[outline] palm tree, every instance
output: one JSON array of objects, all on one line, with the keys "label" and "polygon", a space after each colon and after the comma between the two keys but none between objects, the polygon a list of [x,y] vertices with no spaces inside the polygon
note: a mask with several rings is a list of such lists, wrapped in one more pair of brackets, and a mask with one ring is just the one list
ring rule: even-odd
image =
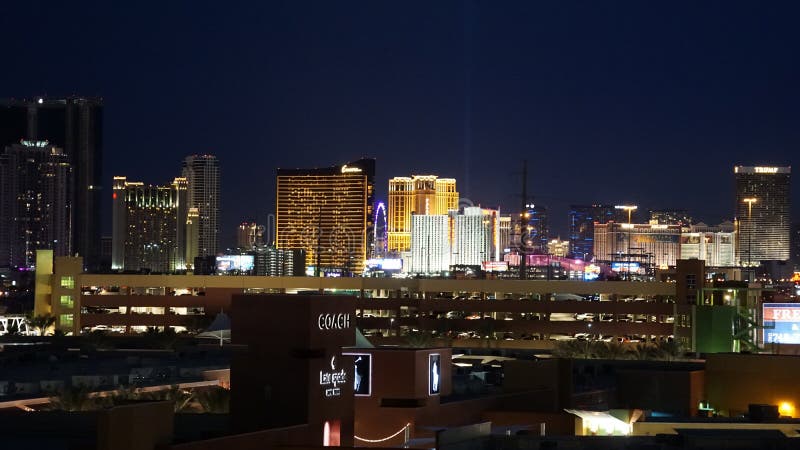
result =
[{"label": "palm tree", "polygon": [[643,342],[641,342],[636,345],[634,349],[630,350],[629,353],[632,359],[641,360],[646,360],[659,359],[659,351],[654,345]]},{"label": "palm tree", "polygon": [[98,403],[95,398],[91,397],[89,389],[83,386],[71,386],[73,387],[63,389],[55,396],[50,398],[50,404],[52,409],[66,411],[88,411],[97,409]]},{"label": "palm tree", "polygon": [[679,343],[673,339],[662,341],[657,344],[660,355],[663,359],[668,361],[672,361],[680,358],[684,352],[683,346]]},{"label": "palm tree", "polygon": [[430,347],[432,337],[430,333],[423,331],[410,330],[405,334],[405,339],[409,347],[418,348],[423,348]]},{"label": "palm tree", "polygon": [[139,400],[140,396],[139,392],[132,386],[119,386],[109,397],[111,405],[117,405],[132,401]]},{"label": "palm tree", "polygon": [[162,331],[155,327],[148,327],[146,331],[143,335],[146,340],[152,347],[167,350],[174,349],[178,339],[177,335],[172,327],[167,327]]},{"label": "palm tree", "polygon": [[211,387],[211,388],[195,390],[195,398],[202,408],[204,413],[220,414],[229,413],[230,391],[221,387]]},{"label": "palm tree", "polygon": [[37,332],[37,334],[42,336],[47,334],[49,328],[55,324],[56,320],[55,316],[48,313],[44,314],[36,315],[31,314],[27,319],[28,326]]},{"label": "palm tree", "polygon": [[180,388],[178,385],[172,385],[168,390],[160,391],[164,396],[164,400],[173,401],[174,405],[174,412],[182,412],[188,409],[195,396],[193,391]]},{"label": "palm tree", "polygon": [[599,341],[594,344],[593,349],[596,356],[602,359],[610,359],[614,360],[627,358],[628,354],[626,347],[620,342],[616,340],[613,340],[609,342]]},{"label": "palm tree", "polygon": [[591,344],[587,341],[577,340],[570,340],[566,341],[557,341],[552,353],[557,357],[566,358],[586,359],[594,357],[594,353]]}]

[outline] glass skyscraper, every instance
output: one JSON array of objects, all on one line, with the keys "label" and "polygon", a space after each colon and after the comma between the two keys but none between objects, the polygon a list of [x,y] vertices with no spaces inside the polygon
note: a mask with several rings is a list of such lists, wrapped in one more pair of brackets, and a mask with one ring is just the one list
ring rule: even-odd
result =
[{"label": "glass skyscraper", "polygon": [[7,147],[0,154],[0,266],[31,268],[35,263],[36,249],[52,249],[55,256],[70,256],[71,247],[73,210],[71,191],[73,169],[68,157],[60,148],[49,145],[47,141],[24,141]]},{"label": "glass skyscraper", "polygon": [[735,166],[734,170],[736,187],[736,215],[738,227],[737,244],[737,258],[741,265],[749,266],[758,264],[762,261],[786,261],[790,259],[790,167]]},{"label": "glass skyscraper", "polygon": [[190,208],[196,208],[199,215],[197,222],[197,256],[203,257],[216,256],[220,246],[220,227],[219,222],[220,200],[220,173],[218,159],[213,155],[192,155],[185,158],[182,169],[182,176],[188,181],[188,202]]},{"label": "glass skyscraper", "polygon": [[101,238],[100,208],[102,185],[102,158],[103,100],[99,98],[69,97],[52,99],[46,98],[0,100],[0,148],[18,143],[22,140],[37,141],[47,141],[49,145],[61,148],[68,158],[73,170],[69,191],[74,206],[70,254],[77,253],[84,258],[84,265],[91,270],[99,268]]},{"label": "glass skyscraper", "polygon": [[571,253],[574,257],[590,261],[594,253],[594,222],[604,224],[613,219],[615,212],[614,206],[610,205],[571,205],[569,215],[569,237]]}]

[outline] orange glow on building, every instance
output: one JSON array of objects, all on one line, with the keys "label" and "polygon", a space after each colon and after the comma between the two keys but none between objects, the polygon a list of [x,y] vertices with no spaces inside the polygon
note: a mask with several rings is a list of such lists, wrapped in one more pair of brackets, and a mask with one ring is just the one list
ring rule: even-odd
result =
[{"label": "orange glow on building", "polygon": [[315,267],[315,274],[327,273],[345,275],[362,273],[367,257],[367,252],[370,247],[373,227],[374,181],[374,170],[375,164],[373,159],[364,159],[337,166],[313,169],[277,169],[276,247],[280,249],[303,249],[306,253],[306,265]]}]

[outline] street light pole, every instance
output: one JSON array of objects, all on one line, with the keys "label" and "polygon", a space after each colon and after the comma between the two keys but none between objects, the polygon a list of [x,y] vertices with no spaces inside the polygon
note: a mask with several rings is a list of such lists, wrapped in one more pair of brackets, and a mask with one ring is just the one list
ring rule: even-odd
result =
[{"label": "street light pole", "polygon": [[752,228],[753,230],[751,214],[752,216],[752,205],[757,202],[757,198],[752,197],[748,198],[744,198],[742,202],[747,203],[748,207],[748,266],[752,265],[751,257],[752,243]]},{"label": "street light pole", "polygon": [[626,223],[630,224],[632,220],[632,211],[637,210],[639,206],[635,205],[618,205],[614,208],[627,211],[628,215],[628,222]]}]

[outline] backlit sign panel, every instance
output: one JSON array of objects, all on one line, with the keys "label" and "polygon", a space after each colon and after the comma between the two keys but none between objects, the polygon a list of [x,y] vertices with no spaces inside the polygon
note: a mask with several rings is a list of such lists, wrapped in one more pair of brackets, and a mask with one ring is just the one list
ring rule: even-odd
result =
[{"label": "backlit sign panel", "polygon": [[589,281],[598,279],[600,274],[600,267],[594,264],[590,264],[584,267],[584,280]]},{"label": "backlit sign panel", "polygon": [[429,377],[429,395],[438,395],[440,391],[441,373],[441,359],[440,354],[430,354],[429,356],[428,379]]},{"label": "backlit sign panel", "polygon": [[508,261],[482,261],[482,270],[489,272],[503,272],[508,271],[508,267],[509,265]]},{"label": "backlit sign panel", "polygon": [[216,267],[218,272],[224,272],[239,271],[243,272],[252,271],[254,267],[254,255],[223,255],[216,257]]},{"label": "backlit sign panel", "polygon": [[641,268],[640,263],[636,262],[612,262],[611,267],[613,271],[618,272],[639,272]]},{"label": "backlit sign panel", "polygon": [[371,396],[371,386],[372,370],[371,355],[364,353],[344,353],[344,355],[353,357],[354,363],[354,394],[357,396]]},{"label": "backlit sign panel", "polygon": [[764,343],[800,344],[800,304],[796,303],[763,303],[763,335]]},{"label": "backlit sign panel", "polygon": [[348,382],[348,378],[345,369],[337,369],[337,364],[338,362],[336,356],[332,356],[330,360],[330,370],[319,370],[319,384],[324,390],[325,397],[339,397],[341,394],[341,386]]},{"label": "backlit sign panel", "polygon": [[368,259],[366,262],[366,266],[370,268],[377,269],[385,270],[386,271],[391,270],[395,270],[399,271],[402,270],[402,259],[396,258],[380,258],[376,259]]}]

